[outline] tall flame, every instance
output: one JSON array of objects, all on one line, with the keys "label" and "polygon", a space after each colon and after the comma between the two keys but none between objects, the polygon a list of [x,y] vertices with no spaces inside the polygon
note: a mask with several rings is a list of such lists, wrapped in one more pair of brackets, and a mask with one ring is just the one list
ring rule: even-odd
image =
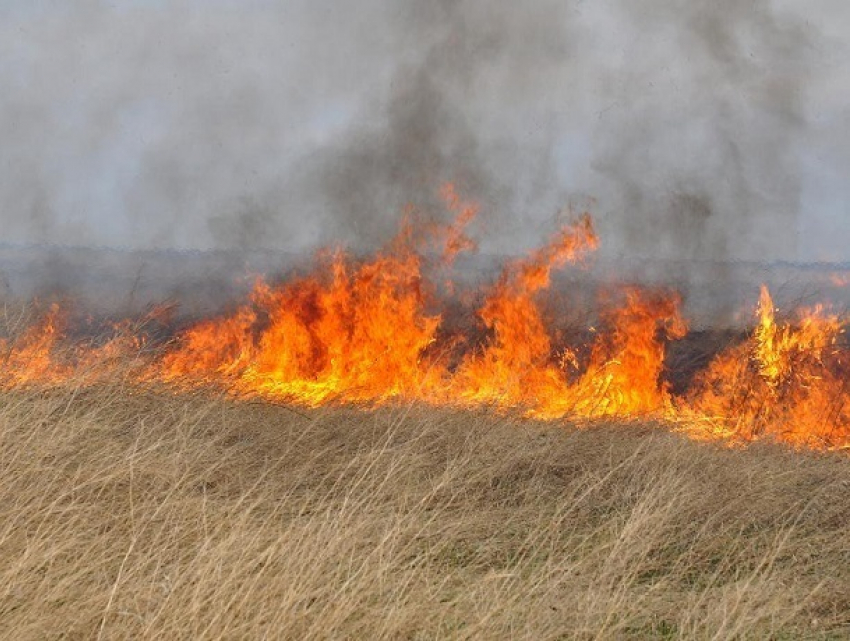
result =
[{"label": "tall flame", "polygon": [[280,399],[309,406],[343,402],[371,406],[400,401],[472,408],[485,406],[545,419],[616,417],[623,420],[649,416],[670,421],[696,438],[721,436],[737,443],[772,438],[800,447],[850,448],[850,354],[843,340],[844,320],[818,306],[781,320],[767,288],[763,286],[752,332],[716,356],[680,396],[672,394],[666,364],[667,343],[683,338],[688,330],[677,294],[626,286],[603,300],[587,341],[569,344],[560,337],[558,312],[544,303],[555,270],[582,263],[600,244],[588,215],[561,229],[542,247],[505,265],[495,282],[479,291],[481,303],[463,326],[475,329],[459,335],[445,318],[454,283],[440,290],[430,277],[447,271],[459,253],[476,249],[466,229],[479,213],[478,204],[461,198],[451,184],[441,192],[453,223],[424,230],[406,219],[394,241],[370,258],[359,261],[341,249],[321,254],[313,271],[283,282],[257,281],[247,301],[223,316],[202,320],[182,330],[170,342],[154,341],[144,327],[160,312],[82,333],[63,307],[51,305],[31,325],[0,340],[3,362],[0,384],[5,389],[40,386],[97,384],[120,376],[136,385],[157,384],[178,390],[214,386],[238,395]]},{"label": "tall flame", "polygon": [[485,301],[478,315],[492,335],[480,352],[466,355],[453,380],[452,396],[467,404],[493,404],[505,407],[524,406],[534,410],[564,391],[565,384],[561,371],[551,363],[552,347],[547,328],[534,296],[538,292],[549,287],[552,270],[579,259],[599,245],[590,218],[586,215],[577,224],[564,228],[544,247],[536,251],[526,259],[512,264],[507,267]]},{"label": "tall flame", "polygon": [[691,407],[711,419],[722,433],[744,440],[770,437],[794,444],[818,447],[838,447],[850,444],[850,410],[847,385],[847,350],[839,342],[844,324],[837,316],[825,313],[822,307],[801,311],[798,322],[781,324],[776,321],[776,311],[767,287],[762,287],[756,327],[750,339],[718,356],[701,375],[690,398]]},{"label": "tall flame", "polygon": [[576,410],[586,415],[642,416],[669,409],[670,401],[667,383],[662,380],[666,340],[683,338],[687,330],[687,325],[680,315],[678,295],[652,295],[637,289],[629,289],[626,293],[626,303],[604,313],[604,321],[609,330],[599,335],[593,346],[589,365],[576,388]]},{"label": "tall flame", "polygon": [[241,392],[294,398],[306,404],[317,405],[329,400],[381,402],[396,397],[416,398],[439,380],[440,372],[423,361],[423,353],[434,341],[440,317],[425,314],[425,289],[420,272],[421,258],[412,248],[411,230],[406,226],[389,249],[359,266],[339,250],[326,259],[315,274],[273,287],[261,281],[255,286],[250,303],[225,318],[203,322],[185,332],[179,347],[162,360],[162,377],[171,381],[180,378],[188,385],[226,378]]}]

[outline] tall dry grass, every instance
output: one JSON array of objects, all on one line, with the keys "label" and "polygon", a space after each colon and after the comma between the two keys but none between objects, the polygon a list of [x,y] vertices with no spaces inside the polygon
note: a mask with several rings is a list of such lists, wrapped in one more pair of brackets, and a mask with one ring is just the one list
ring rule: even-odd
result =
[{"label": "tall dry grass", "polygon": [[269,405],[132,392],[119,386],[45,393],[6,392],[0,395],[0,636],[17,639],[260,638],[441,639],[844,638],[850,635],[850,462],[844,456],[794,452],[766,445],[740,451],[690,442],[657,426],[555,427],[472,413],[398,407],[369,413],[346,409],[300,412]]}]

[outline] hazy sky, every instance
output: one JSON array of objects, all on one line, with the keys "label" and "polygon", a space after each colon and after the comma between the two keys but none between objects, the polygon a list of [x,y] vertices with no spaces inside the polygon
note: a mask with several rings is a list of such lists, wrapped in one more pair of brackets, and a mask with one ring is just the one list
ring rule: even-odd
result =
[{"label": "hazy sky", "polygon": [[717,0],[600,0],[504,2],[479,0],[174,0],[52,1],[0,0],[0,241],[144,247],[272,247],[292,250],[334,240],[363,246],[386,238],[407,201],[436,212],[435,194],[443,180],[453,179],[484,206],[479,232],[488,236],[485,248],[513,252],[538,242],[559,222],[566,206],[592,208],[609,254],[850,261],[850,4],[843,0]]}]

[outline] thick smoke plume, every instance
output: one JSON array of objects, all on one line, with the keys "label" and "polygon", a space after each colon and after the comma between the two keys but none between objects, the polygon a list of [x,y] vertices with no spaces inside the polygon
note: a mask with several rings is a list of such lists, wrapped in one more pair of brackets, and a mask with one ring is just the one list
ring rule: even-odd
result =
[{"label": "thick smoke plume", "polygon": [[805,19],[769,1],[618,0],[599,3],[538,0],[530,2],[366,0],[355,3],[320,1],[80,2],[6,3],[0,22],[0,216],[4,241],[149,248],[218,248],[299,250],[332,240],[365,249],[389,237],[404,206],[414,204],[426,215],[439,215],[439,184],[453,179],[461,192],[482,201],[483,250],[515,253],[537,243],[551,231],[565,206],[593,202],[607,256],[718,259],[795,259],[803,171],[798,157],[808,129],[806,103],[818,35]]},{"label": "thick smoke plume", "polygon": [[711,3],[644,0],[623,5],[634,35],[622,48],[623,55],[632,62],[628,67],[612,70],[606,81],[613,87],[611,108],[601,114],[595,166],[616,190],[620,218],[615,223],[629,241],[646,253],[722,260],[738,257],[796,259],[797,218],[801,208],[801,141],[806,129],[804,103],[810,69],[810,34],[801,21],[780,16],[769,0],[746,1],[726,0]]}]

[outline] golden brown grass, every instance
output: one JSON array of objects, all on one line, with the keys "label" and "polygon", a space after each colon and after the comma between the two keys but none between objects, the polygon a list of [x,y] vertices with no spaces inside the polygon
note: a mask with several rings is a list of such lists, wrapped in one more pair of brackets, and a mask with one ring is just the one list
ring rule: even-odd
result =
[{"label": "golden brown grass", "polygon": [[367,414],[346,408],[301,412],[269,405],[126,391],[119,386],[94,390],[0,394],[0,635],[13,639],[259,638],[412,639],[845,638],[850,629],[850,461],[838,454],[797,453],[769,445],[738,451],[690,442],[657,426],[574,428],[542,425],[474,413],[396,407]]}]

